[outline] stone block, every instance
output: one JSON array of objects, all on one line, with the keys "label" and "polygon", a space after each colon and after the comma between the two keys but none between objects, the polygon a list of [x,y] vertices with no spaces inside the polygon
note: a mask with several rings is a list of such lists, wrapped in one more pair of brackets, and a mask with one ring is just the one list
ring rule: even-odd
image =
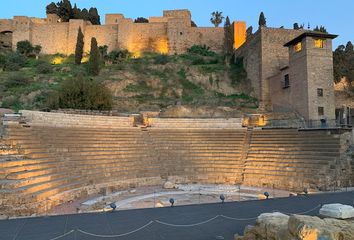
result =
[{"label": "stone block", "polygon": [[339,219],[347,219],[354,218],[354,209],[352,206],[339,204],[326,204],[328,205],[323,205],[319,212],[321,216]]}]

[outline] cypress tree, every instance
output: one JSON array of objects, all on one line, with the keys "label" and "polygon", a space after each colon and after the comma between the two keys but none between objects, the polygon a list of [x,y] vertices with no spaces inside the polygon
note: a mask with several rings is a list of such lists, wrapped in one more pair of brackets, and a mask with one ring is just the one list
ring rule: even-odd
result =
[{"label": "cypress tree", "polygon": [[224,48],[225,60],[228,65],[230,58],[233,52],[233,45],[234,41],[233,36],[233,32],[229,17],[227,17],[225,22],[224,29]]},{"label": "cypress tree", "polygon": [[58,9],[57,5],[53,2],[51,3],[50,4],[46,6],[46,13],[49,14],[56,14],[58,13]]},{"label": "cypress tree", "polygon": [[88,66],[89,73],[95,76],[96,76],[99,74],[100,68],[99,70],[100,56],[99,51],[96,38],[93,37],[91,40],[91,44],[90,57],[89,61]]},{"label": "cypress tree", "polygon": [[265,16],[263,12],[260,13],[259,22],[259,26],[262,27],[266,27],[266,20]]},{"label": "cypress tree", "polygon": [[82,32],[81,27],[79,27],[77,38],[77,40],[75,52],[75,64],[79,65],[81,62],[83,56],[84,40],[84,36]]}]

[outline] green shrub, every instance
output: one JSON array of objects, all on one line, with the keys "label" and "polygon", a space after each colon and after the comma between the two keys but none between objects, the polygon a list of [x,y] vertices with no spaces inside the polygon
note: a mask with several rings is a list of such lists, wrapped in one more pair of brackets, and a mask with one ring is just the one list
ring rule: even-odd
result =
[{"label": "green shrub", "polygon": [[7,71],[18,71],[18,70],[26,65],[26,57],[18,53],[10,53],[6,55],[6,60],[4,68]]},{"label": "green shrub", "polygon": [[209,47],[205,45],[193,45],[191,48],[187,49],[187,52],[191,54],[194,54],[204,56],[215,56],[216,54],[215,52],[211,51]]},{"label": "green shrub", "polygon": [[243,59],[241,58],[237,58],[236,60],[231,62],[230,67],[229,75],[231,79],[231,84],[234,85],[235,85],[245,80],[247,80],[247,73],[243,65]]},{"label": "green shrub", "polygon": [[149,93],[152,89],[151,87],[147,85],[145,81],[141,81],[136,84],[129,84],[124,90],[124,91],[129,92],[133,92],[138,93],[136,92],[145,93]]},{"label": "green shrub", "polygon": [[30,83],[31,81],[31,79],[22,73],[18,72],[12,72],[5,81],[4,85],[7,89],[11,88],[24,86]]},{"label": "green shrub", "polygon": [[179,79],[182,86],[185,91],[189,93],[187,94],[194,95],[200,95],[204,94],[204,89],[198,85],[195,84],[187,79],[185,70],[183,69],[181,69],[178,73],[180,79]]},{"label": "green shrub", "polygon": [[88,80],[81,77],[78,77],[74,79],[68,79],[63,81],[58,92],[58,99],[60,108],[84,109],[91,110],[111,110],[113,102],[112,99],[112,95],[109,89],[102,84],[97,82],[93,80]]},{"label": "green shrub", "polygon": [[0,54],[0,69],[4,69],[6,64],[6,56],[4,54]]},{"label": "green shrub", "polygon": [[202,65],[206,64],[206,62],[203,57],[197,56],[192,60],[191,64],[194,65]]},{"label": "green shrub", "polygon": [[107,57],[107,60],[113,63],[114,64],[116,64],[125,60],[129,59],[131,56],[131,55],[128,50],[117,50],[110,52]]},{"label": "green shrub", "polygon": [[169,61],[169,59],[167,55],[161,54],[162,55],[158,55],[154,57],[154,64],[162,65],[166,65]]},{"label": "green shrub", "polygon": [[36,65],[36,69],[37,73],[44,74],[48,74],[53,72],[53,70],[52,65],[45,61],[38,61]]},{"label": "green shrub", "polygon": [[25,41],[21,41],[17,42],[17,52],[26,56],[28,56],[33,53],[34,49],[34,48],[31,43],[30,41],[26,40]]}]

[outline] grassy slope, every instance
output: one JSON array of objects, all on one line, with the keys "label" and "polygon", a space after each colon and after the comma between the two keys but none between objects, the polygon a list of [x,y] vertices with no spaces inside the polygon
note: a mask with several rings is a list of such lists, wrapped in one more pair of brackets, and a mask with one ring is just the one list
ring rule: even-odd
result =
[{"label": "grassy slope", "polygon": [[[94,78],[105,83],[112,91],[116,110],[125,111],[156,110],[177,104],[197,106],[224,106],[236,108],[256,108],[256,99],[249,97],[249,85],[237,76],[239,70],[237,66],[225,67],[220,56],[209,58],[189,54],[169,57],[152,54],[146,54],[143,58],[125,60],[118,64],[103,66],[100,75]],[[79,75],[86,75],[85,65],[77,66],[73,64],[73,57],[64,59],[61,64],[49,66],[53,70],[49,73],[42,73],[37,60],[32,59],[28,60],[25,67],[16,72],[0,71],[0,106],[15,109],[38,109],[45,108],[48,96],[59,87],[62,80]],[[51,63],[57,56],[42,56],[39,61]]]}]

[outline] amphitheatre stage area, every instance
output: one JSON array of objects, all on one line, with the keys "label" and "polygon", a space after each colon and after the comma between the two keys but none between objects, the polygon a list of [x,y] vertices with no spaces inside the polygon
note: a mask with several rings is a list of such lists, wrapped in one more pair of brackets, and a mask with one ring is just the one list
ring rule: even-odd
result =
[{"label": "amphitheatre stage area", "polygon": [[353,132],[343,129],[264,128],[244,126],[252,121],[241,118],[188,118],[162,118],[145,115],[116,116],[55,112],[23,111],[18,114],[6,114],[2,120],[1,191],[3,217],[11,219],[0,222],[0,230],[6,232],[7,239],[103,239],[108,238],[139,239],[143,236],[149,236],[153,239],[232,239],[233,234],[241,234],[246,225],[253,224],[260,213],[277,211],[286,213],[316,215],[323,204],[332,203],[352,204],[353,192],[348,192],[352,179],[351,172],[342,170],[350,167],[347,157],[347,150],[343,146],[348,146]]}]

